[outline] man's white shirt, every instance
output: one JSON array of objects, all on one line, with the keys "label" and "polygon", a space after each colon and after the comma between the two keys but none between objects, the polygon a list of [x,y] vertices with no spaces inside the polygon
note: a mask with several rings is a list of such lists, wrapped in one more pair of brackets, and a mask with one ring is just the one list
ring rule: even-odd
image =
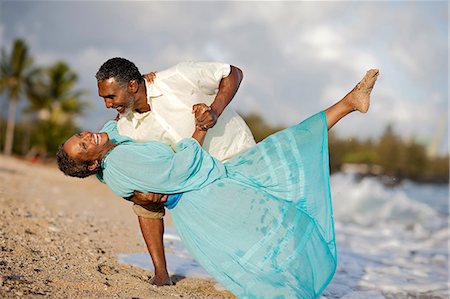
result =
[{"label": "man's white shirt", "polygon": [[[192,112],[192,105],[200,103],[210,105],[214,101],[221,80],[230,74],[231,69],[229,64],[200,62],[183,62],[163,71],[157,72],[153,83],[146,82],[147,101],[152,111],[141,113],[131,111],[120,116],[118,123],[119,134],[128,136],[139,142],[155,140],[169,145],[174,149],[177,142],[186,137],[191,137],[195,129],[195,118]],[[208,130],[202,147],[212,155],[222,161],[228,160],[237,154],[253,146],[255,142],[252,133],[243,119],[234,111],[230,107],[226,107],[214,127]]]}]

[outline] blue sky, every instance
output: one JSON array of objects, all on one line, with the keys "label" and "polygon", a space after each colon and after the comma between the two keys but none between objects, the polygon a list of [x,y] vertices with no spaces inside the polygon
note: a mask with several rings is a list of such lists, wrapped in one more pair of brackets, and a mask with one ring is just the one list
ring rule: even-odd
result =
[{"label": "blue sky", "polygon": [[244,80],[232,106],[241,113],[258,112],[268,122],[275,125],[289,126],[330,105],[348,92],[360,79],[368,68],[379,68],[381,74],[374,90],[371,108],[367,115],[352,114],[335,128],[337,134],[344,137],[378,137],[388,124],[392,124],[397,132],[406,138],[412,138],[427,145],[437,139],[441,153],[448,150],[448,2],[413,1],[251,2],[182,2],[76,1],[4,1],[0,2],[0,46],[9,49],[15,38],[25,38],[37,65],[46,66],[64,59],[79,75],[79,88],[88,90],[85,100],[91,103],[89,110],[79,121],[83,129],[98,130],[104,122],[115,115],[114,111],[105,109],[96,89],[95,73],[103,62],[116,55],[134,61],[142,72],[161,70],[183,60],[228,62],[244,70]]}]

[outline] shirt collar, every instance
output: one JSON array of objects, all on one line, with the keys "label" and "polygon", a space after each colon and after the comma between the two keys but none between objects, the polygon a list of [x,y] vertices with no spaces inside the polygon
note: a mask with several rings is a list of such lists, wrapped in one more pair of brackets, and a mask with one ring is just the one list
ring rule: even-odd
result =
[{"label": "shirt collar", "polygon": [[151,111],[145,112],[144,113],[132,112],[130,111],[129,113],[123,116],[123,117],[127,119],[127,121],[131,122],[134,128],[137,128],[145,118],[151,114]]},{"label": "shirt collar", "polygon": [[[144,77],[144,79],[146,87],[147,101],[152,109],[153,109],[152,104],[152,98],[159,97],[163,95],[163,94],[160,88],[158,88],[156,84],[148,82]],[[137,128],[140,124],[147,116],[151,114],[151,109],[150,111],[142,113],[131,111],[121,117],[124,117],[129,121],[131,122],[134,128]]]}]

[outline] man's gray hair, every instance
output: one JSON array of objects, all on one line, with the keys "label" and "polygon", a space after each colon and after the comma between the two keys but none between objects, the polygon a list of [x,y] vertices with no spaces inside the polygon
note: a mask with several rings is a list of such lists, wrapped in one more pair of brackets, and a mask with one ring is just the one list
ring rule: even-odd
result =
[{"label": "man's gray hair", "polygon": [[98,82],[114,78],[115,80],[122,88],[127,86],[130,81],[135,80],[139,83],[142,83],[143,77],[139,70],[134,63],[124,58],[116,57],[108,60],[100,67],[95,76]]}]

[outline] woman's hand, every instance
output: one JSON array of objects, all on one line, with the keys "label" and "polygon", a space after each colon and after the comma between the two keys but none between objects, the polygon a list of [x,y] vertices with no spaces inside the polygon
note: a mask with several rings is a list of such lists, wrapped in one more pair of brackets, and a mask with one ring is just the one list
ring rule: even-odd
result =
[{"label": "woman's hand", "polygon": [[154,83],[153,82],[156,77],[156,73],[155,72],[151,72],[143,75],[146,80],[150,83]]},{"label": "woman's hand", "polygon": [[209,106],[203,103],[201,103],[193,105],[192,113],[194,114],[196,123],[196,128],[200,129],[205,131],[213,127],[216,123],[218,118],[218,114]]},{"label": "woman's hand", "polygon": [[136,204],[140,205],[157,204],[165,202],[167,200],[168,196],[167,194],[151,193],[151,192],[147,193],[139,192],[140,191],[135,191],[133,197],[130,198],[131,201]]}]

